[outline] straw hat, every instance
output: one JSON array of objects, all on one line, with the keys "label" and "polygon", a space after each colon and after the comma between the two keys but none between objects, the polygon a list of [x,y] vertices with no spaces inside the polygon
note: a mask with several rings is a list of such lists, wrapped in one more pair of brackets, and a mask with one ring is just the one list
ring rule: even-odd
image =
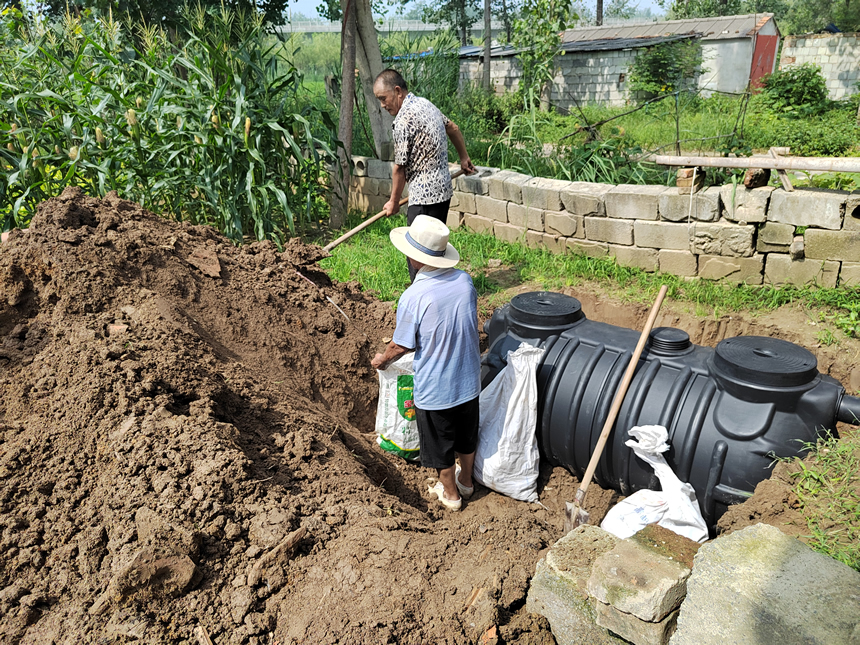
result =
[{"label": "straw hat", "polygon": [[458,252],[448,241],[450,232],[447,226],[435,218],[425,215],[417,215],[410,227],[400,227],[393,229],[390,233],[390,238],[394,246],[408,257],[432,267],[439,268],[447,268],[455,266],[459,261],[460,257]]}]

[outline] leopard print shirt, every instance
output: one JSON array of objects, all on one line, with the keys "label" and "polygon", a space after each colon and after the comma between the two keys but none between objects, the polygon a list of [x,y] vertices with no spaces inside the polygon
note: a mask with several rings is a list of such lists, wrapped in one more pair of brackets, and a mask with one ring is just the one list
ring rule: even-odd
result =
[{"label": "leopard print shirt", "polygon": [[451,199],[453,191],[448,164],[448,152],[446,126],[449,121],[429,100],[414,95],[410,92],[405,98],[393,123],[394,153],[394,163],[405,167],[407,183],[409,182],[409,204],[436,204]]}]

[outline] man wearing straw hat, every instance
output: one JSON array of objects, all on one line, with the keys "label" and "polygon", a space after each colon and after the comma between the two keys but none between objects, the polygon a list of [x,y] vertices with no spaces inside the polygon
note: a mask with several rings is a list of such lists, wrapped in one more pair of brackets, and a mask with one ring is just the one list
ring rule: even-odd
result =
[{"label": "man wearing straw hat", "polygon": [[410,226],[391,230],[390,238],[395,247],[407,256],[408,262],[417,272],[414,282],[401,296],[398,303],[396,328],[391,342],[370,361],[374,368],[382,370],[405,353],[414,350],[414,399],[419,436],[421,461],[423,466],[437,469],[438,480],[428,492],[451,511],[461,510],[462,498],[468,499],[473,491],[472,473],[478,432],[480,381],[480,355],[477,321],[477,295],[470,276],[464,271],[453,268],[459,262],[459,253],[448,241],[449,229],[438,220],[426,215],[418,215]]}]

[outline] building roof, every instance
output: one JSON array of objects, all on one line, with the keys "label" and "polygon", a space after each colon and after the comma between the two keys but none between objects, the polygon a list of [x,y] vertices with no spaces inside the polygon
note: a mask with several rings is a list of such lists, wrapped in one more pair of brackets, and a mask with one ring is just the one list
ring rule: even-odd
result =
[{"label": "building roof", "polygon": [[754,36],[768,21],[773,20],[772,12],[742,15],[666,21],[635,24],[617,24],[569,29],[564,32],[562,42],[566,43],[620,39],[629,39],[697,33],[702,35],[703,40],[735,39]]},{"label": "building roof", "polygon": [[[635,38],[617,38],[585,41],[563,42],[560,46],[561,50],[567,52],[579,52],[613,50],[647,47],[663,43],[695,38],[700,35],[693,33],[661,36],[650,36]],[[459,58],[482,58],[484,50],[482,46],[464,46],[459,49]],[[521,51],[509,45],[491,47],[491,58],[513,56]]]}]

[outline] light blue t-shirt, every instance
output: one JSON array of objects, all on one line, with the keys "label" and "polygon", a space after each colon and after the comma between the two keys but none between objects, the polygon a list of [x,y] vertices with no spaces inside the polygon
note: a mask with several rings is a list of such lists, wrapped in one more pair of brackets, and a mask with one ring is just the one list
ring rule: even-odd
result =
[{"label": "light blue t-shirt", "polygon": [[416,275],[414,282],[401,296],[398,304],[396,329],[392,341],[402,347],[416,350],[413,362],[414,376],[414,402],[418,409],[435,410],[451,408],[476,398],[480,393],[480,354],[477,323],[477,295],[471,277],[464,271],[452,268],[440,269],[425,267]]}]

